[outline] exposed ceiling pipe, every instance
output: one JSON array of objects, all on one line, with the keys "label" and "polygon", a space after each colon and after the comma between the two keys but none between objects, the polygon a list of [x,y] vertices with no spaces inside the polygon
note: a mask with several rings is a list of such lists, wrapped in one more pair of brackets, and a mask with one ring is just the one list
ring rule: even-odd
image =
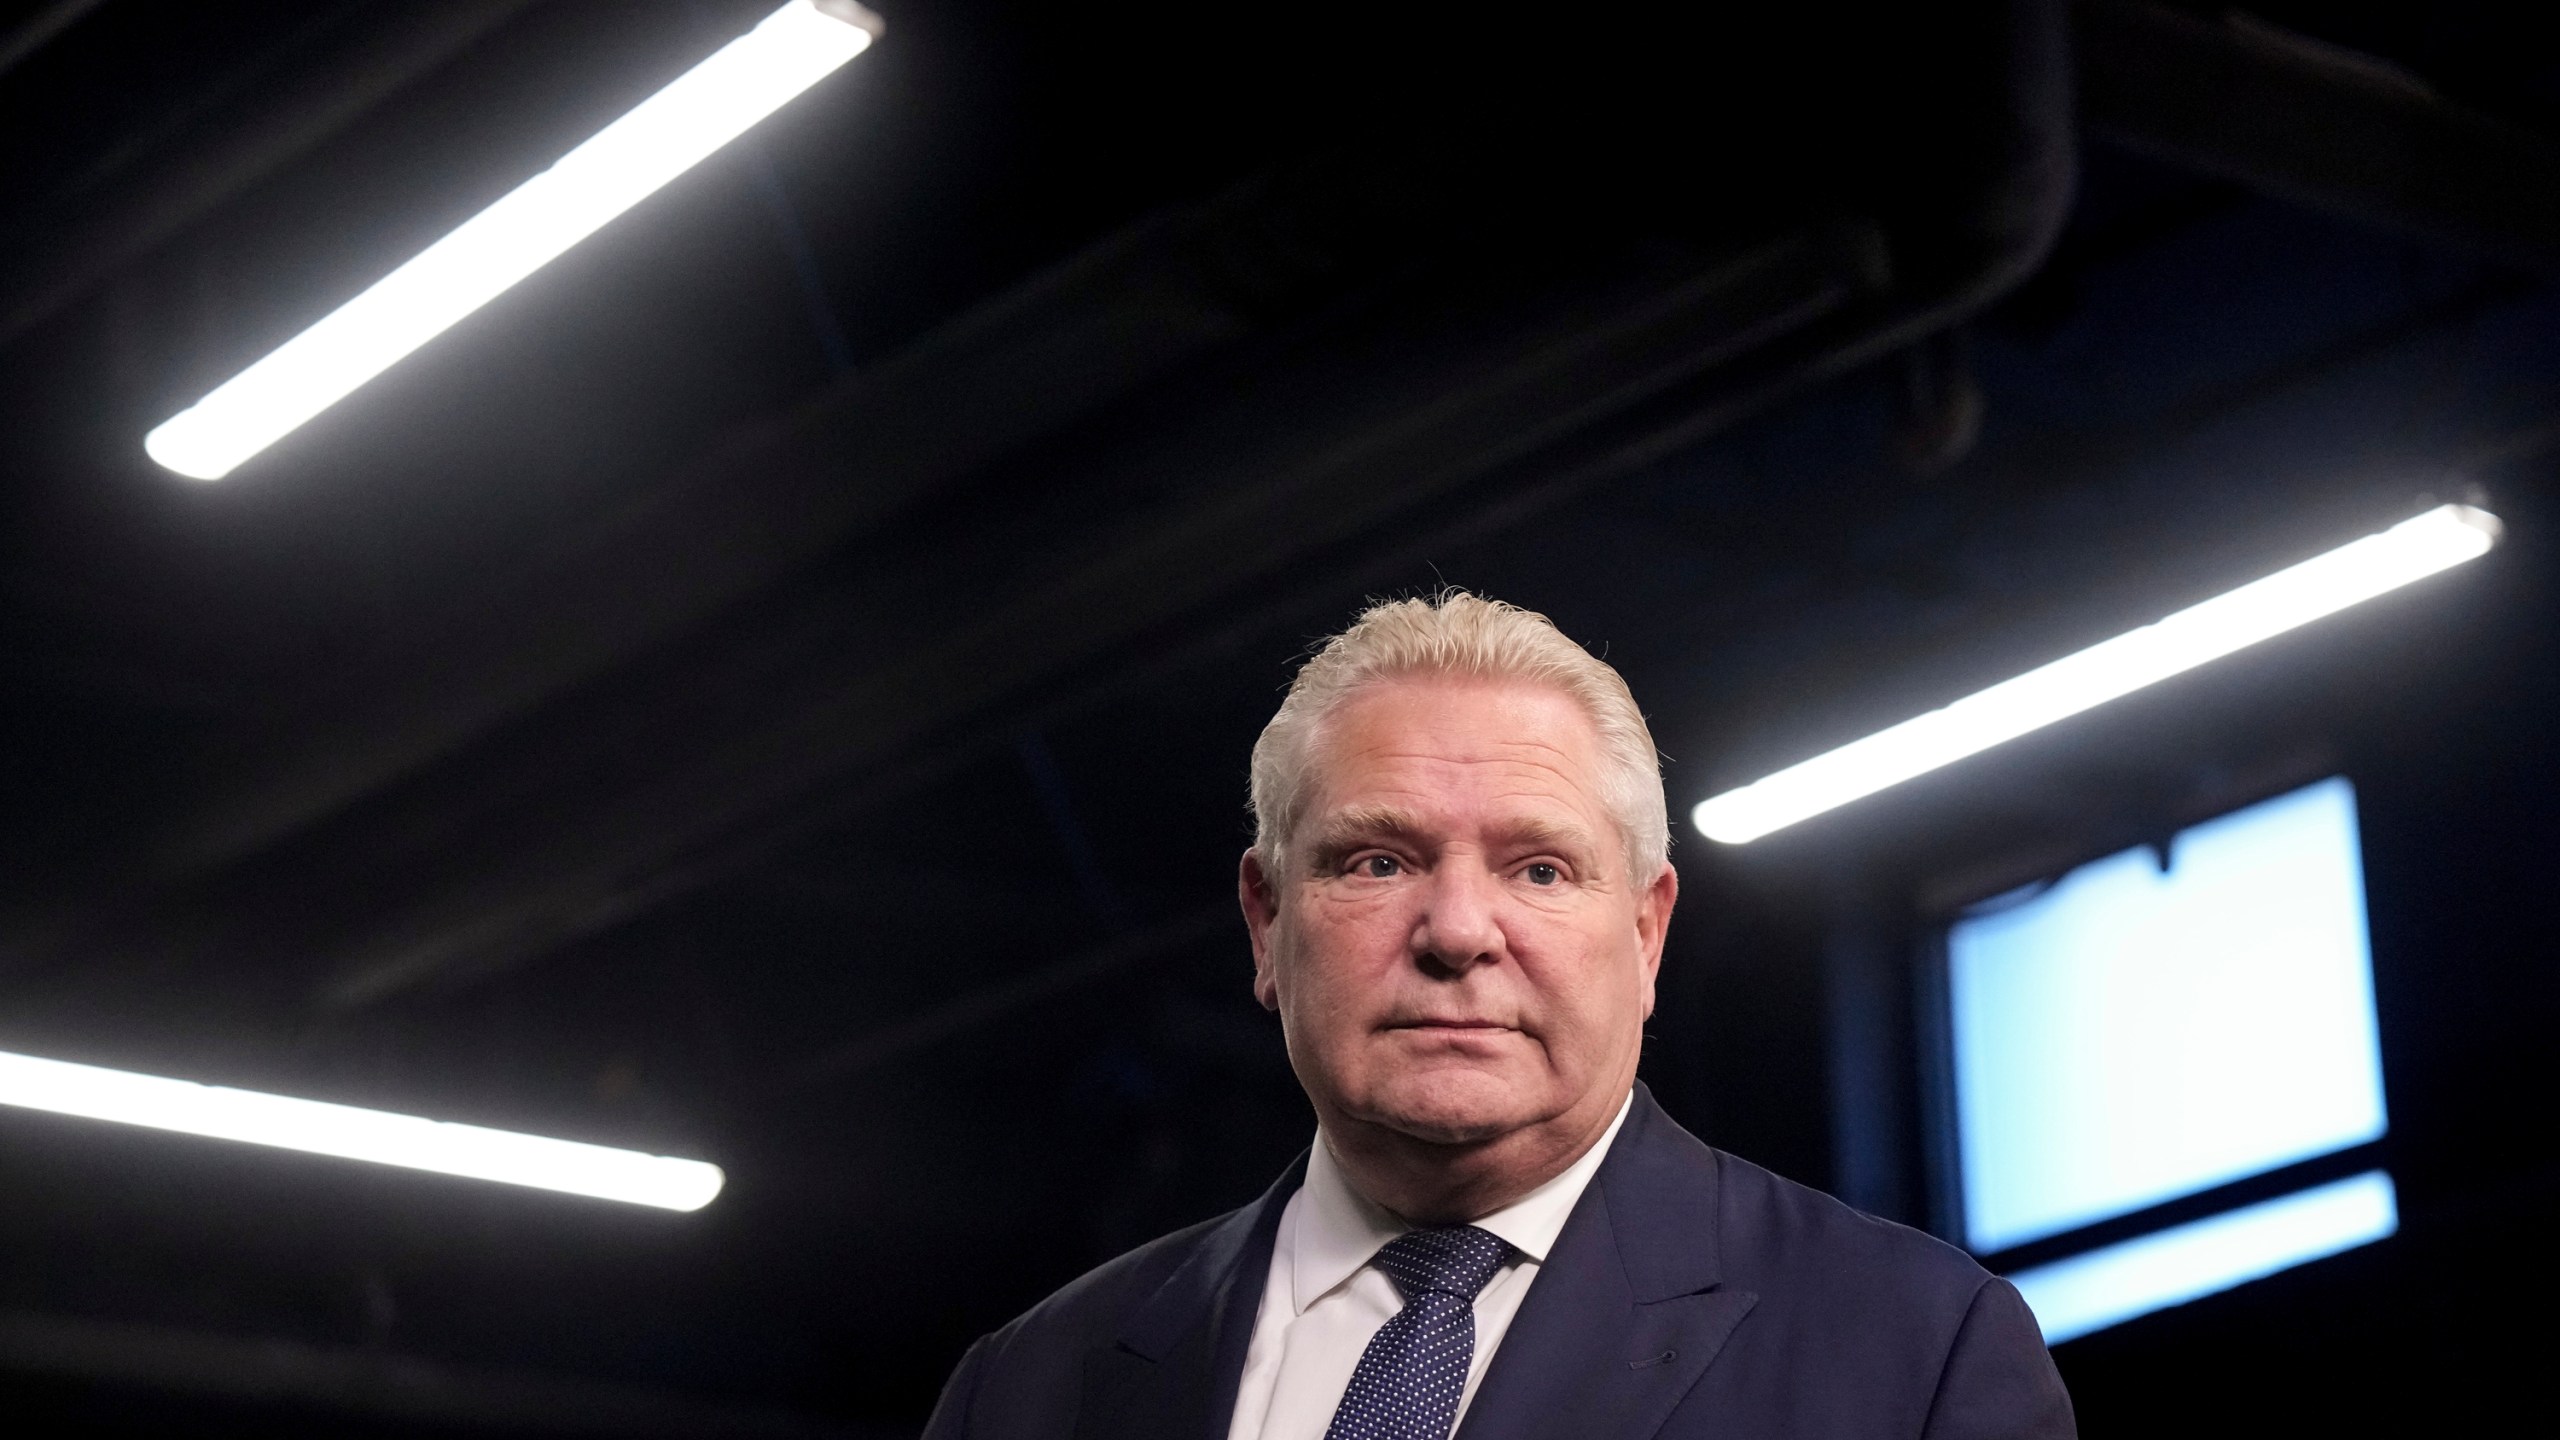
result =
[{"label": "exposed ceiling pipe", "polygon": [[2507,123],[2443,96],[2397,67],[2244,17],[2210,20],[2141,0],[2079,0],[2080,67],[2085,117],[2092,133],[2148,157],[2237,183],[2287,201],[2469,250],[2545,275],[2560,273],[2560,140]]}]

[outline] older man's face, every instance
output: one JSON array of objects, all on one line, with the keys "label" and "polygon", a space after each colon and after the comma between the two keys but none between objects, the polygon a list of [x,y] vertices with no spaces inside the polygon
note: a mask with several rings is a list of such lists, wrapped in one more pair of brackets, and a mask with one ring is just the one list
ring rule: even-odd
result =
[{"label": "older man's face", "polygon": [[1619,828],[1600,800],[1601,753],[1595,729],[1572,699],[1542,686],[1420,679],[1375,686],[1339,707],[1316,739],[1313,793],[1287,856],[1288,874],[1266,873],[1250,852],[1244,866],[1245,902],[1256,953],[1256,995],[1281,1015],[1293,1065],[1323,1119],[1372,1123],[1427,1141],[1470,1144],[1543,1123],[1584,1129],[1615,1109],[1634,1074],[1676,882],[1670,871],[1634,876]]}]

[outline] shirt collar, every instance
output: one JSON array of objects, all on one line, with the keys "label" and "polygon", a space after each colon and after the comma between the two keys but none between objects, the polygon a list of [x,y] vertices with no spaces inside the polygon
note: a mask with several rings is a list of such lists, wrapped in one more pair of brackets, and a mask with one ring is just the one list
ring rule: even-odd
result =
[{"label": "shirt collar", "polygon": [[[1310,1153],[1295,1226],[1292,1267],[1293,1309],[1298,1314],[1366,1266],[1379,1249],[1414,1228],[1354,1191],[1320,1134]],[[1578,1200],[1606,1156],[1631,1107],[1632,1091],[1601,1138],[1567,1169],[1503,1209],[1473,1221],[1533,1261],[1542,1263]]]}]

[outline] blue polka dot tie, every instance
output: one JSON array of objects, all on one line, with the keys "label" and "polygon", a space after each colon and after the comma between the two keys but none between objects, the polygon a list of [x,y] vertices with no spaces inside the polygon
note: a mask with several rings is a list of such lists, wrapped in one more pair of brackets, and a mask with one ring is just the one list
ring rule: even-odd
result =
[{"label": "blue polka dot tie", "polygon": [[1406,1299],[1405,1307],[1381,1326],[1365,1350],[1326,1432],[1326,1440],[1449,1440],[1475,1348],[1474,1299],[1501,1265],[1509,1248],[1497,1236],[1472,1226],[1448,1226],[1414,1231],[1383,1247],[1371,1262],[1387,1275]]}]

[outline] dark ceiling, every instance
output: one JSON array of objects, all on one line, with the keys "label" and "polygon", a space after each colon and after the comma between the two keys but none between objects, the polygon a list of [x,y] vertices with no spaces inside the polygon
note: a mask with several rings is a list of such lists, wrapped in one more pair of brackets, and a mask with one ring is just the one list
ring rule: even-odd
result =
[{"label": "dark ceiling", "polygon": [[[1272,1023],[1250,1004],[1231,895],[1246,752],[1297,652],[1372,595],[1464,583],[1548,612],[1626,670],[1668,753],[1675,815],[1704,795],[2453,496],[2483,500],[2511,527],[2494,559],[1743,852],[1680,836],[1686,900],[1647,1073],[1707,1138],[1888,1214],[1927,1218],[1918,1121],[1860,1088],[1843,949],[1903,946],[1937,907],[2338,768],[2361,790],[2409,1235],[2294,1304],[2296,1381],[2341,1363],[2345,1286],[2404,1315],[2438,1268],[2488,1265],[2559,1185],[2496,1116],[2556,1094],[2542,817],[2553,801],[2552,462],[2560,437],[2560,68],[2505,6],[2048,4],[1297,12],[918,2],[866,57],[224,482],[200,485],[152,466],[140,436],[757,19],[761,0],[55,1],[0,8],[0,1047],[716,1159],[731,1188],[699,1215],[664,1215],[0,1112],[0,1388],[67,1434],[912,1434],[961,1346],[1102,1257],[1257,1194],[1310,1133]],[[2270,1322],[2243,1310],[2066,1349],[2090,1433],[2136,1433],[2187,1391],[2149,1383]]]}]

